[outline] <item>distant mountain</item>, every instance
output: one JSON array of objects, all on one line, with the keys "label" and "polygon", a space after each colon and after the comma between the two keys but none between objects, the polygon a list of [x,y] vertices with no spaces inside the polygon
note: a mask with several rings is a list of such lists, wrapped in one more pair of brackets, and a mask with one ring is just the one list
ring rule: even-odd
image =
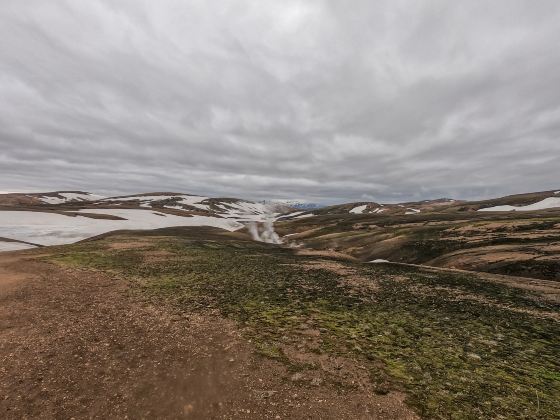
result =
[{"label": "distant mountain", "polygon": [[63,204],[74,202],[89,202],[98,200],[104,198],[103,196],[97,195],[82,191],[55,191],[57,192],[35,193],[14,193],[0,194],[0,206],[25,206]]},{"label": "distant mountain", "polygon": [[283,213],[291,212],[292,208],[285,205],[272,205],[262,202],[256,202],[235,198],[215,198],[181,193],[157,192],[149,193],[105,198],[95,203],[97,205],[104,205],[134,207],[162,210],[166,212],[173,211],[180,215],[185,212],[200,215],[233,219],[239,222],[258,221],[268,218],[274,218]]},{"label": "distant mountain", "polygon": [[304,200],[292,199],[263,201],[259,202],[235,198],[216,198],[173,192],[155,192],[113,197],[106,197],[82,191],[60,191],[40,193],[14,193],[0,194],[0,208],[41,206],[56,209],[92,207],[151,208],[171,212],[176,211],[248,221],[260,219],[265,216],[286,216],[291,213],[295,216],[352,214],[399,215],[411,215],[429,212],[500,211],[532,211],[560,207],[560,190],[518,194],[492,199],[476,201],[457,200],[448,198],[391,204],[374,202],[356,202],[326,206]]},{"label": "distant mountain", "polygon": [[318,209],[324,207],[324,205],[319,204],[302,200],[271,200],[270,203],[285,205],[294,209],[301,210],[311,210]]},{"label": "distant mountain", "polygon": [[476,206],[478,211],[530,211],[543,210],[560,207],[560,190],[547,191],[512,195],[500,198],[469,203],[472,206]]},{"label": "distant mountain", "polygon": [[391,204],[385,204],[374,202],[356,202],[330,206],[313,211],[315,215],[371,214],[387,216],[392,215],[411,215],[437,212],[438,213],[481,211],[494,212],[517,211],[536,211],[560,208],[560,190],[553,190],[549,191],[519,194],[486,200],[476,201],[457,200],[448,198]]},{"label": "distant mountain", "polygon": [[42,193],[20,193],[0,194],[0,207],[5,208],[33,207],[46,208],[57,211],[64,211],[105,208],[152,209],[172,214],[186,216],[191,214],[232,219],[239,221],[256,221],[269,217],[273,218],[283,213],[289,213],[295,210],[284,204],[275,203],[274,205],[235,198],[217,198],[172,192],[154,192],[111,197],[106,197],[82,191],[57,191]]},{"label": "distant mountain", "polygon": [[[105,197],[82,191],[60,191],[41,193],[18,193],[0,194],[0,250],[21,249],[36,245],[55,245],[73,242],[111,231],[127,229],[153,229],[178,226],[210,226],[232,231],[248,227],[259,233],[258,241],[263,235],[252,223],[257,222],[266,228],[263,233],[276,235],[271,222],[284,222],[276,226],[294,223],[305,227],[307,222],[317,225],[336,223],[358,229],[362,226],[376,226],[379,218],[397,223],[419,220],[418,226],[424,226],[422,220],[432,217],[477,218],[491,217],[494,212],[532,212],[534,217],[540,217],[541,213],[553,215],[560,210],[560,190],[521,194],[481,201],[464,201],[445,198],[395,204],[387,204],[372,202],[359,202],[323,207],[301,200],[279,200],[268,202],[257,202],[235,198],[217,198],[173,192],[154,192],[113,197]],[[282,234],[293,234],[289,231]]]},{"label": "distant mountain", "polygon": [[444,268],[486,272],[560,281],[560,259],[558,237],[560,225],[560,190],[521,194],[481,201],[464,201],[445,199],[389,204],[369,202],[356,202],[327,207],[303,214],[297,214],[280,219],[275,228],[288,245],[325,252],[338,252],[348,254],[362,261],[374,261],[385,260],[395,263],[418,264]]},{"label": "distant mountain", "polygon": [[113,197],[104,197],[81,191],[59,191],[45,193],[0,194],[0,251],[18,249],[38,245],[56,245],[70,243],[115,230],[132,230],[182,226],[209,226],[234,231],[256,222],[260,222],[266,227],[260,231],[253,225],[254,231],[258,233],[258,241],[271,237],[277,238],[271,224],[282,215],[293,213],[294,209],[283,204],[269,204],[234,198],[216,198],[172,192],[155,192]]},{"label": "distant mountain", "polygon": [[393,204],[386,204],[374,202],[356,202],[330,206],[314,211],[315,214],[328,214],[332,215],[345,214],[371,214],[387,216],[388,215],[412,215],[427,212],[439,211],[456,205],[462,202],[457,200],[443,198],[434,200],[427,200],[416,202],[409,202]]}]

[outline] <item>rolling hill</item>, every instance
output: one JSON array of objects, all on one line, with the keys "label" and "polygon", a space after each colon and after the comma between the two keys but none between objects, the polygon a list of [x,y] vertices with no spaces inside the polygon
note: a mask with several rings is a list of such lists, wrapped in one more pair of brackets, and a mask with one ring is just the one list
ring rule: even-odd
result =
[{"label": "rolling hill", "polygon": [[169,192],[158,192],[112,197],[104,197],[81,191],[59,191],[46,193],[0,195],[0,239],[0,249],[5,250],[24,249],[32,246],[57,245],[78,241],[110,231],[121,230],[152,229],[174,226],[211,226],[231,231],[243,228],[247,223],[262,222],[275,219],[283,214],[294,212],[290,207],[280,204],[266,204],[233,198],[216,198]]},{"label": "rolling hill", "polygon": [[[233,198],[217,198],[173,192],[157,192],[111,197],[103,197],[82,191],[62,191],[45,193],[0,195],[0,250],[26,249],[35,246],[71,243],[111,231],[124,230],[152,229],[177,226],[209,226],[231,231],[244,229],[248,224],[257,223],[261,228],[251,227],[255,240],[266,240],[291,246],[342,252],[364,261],[381,260],[402,263],[558,280],[560,275],[560,191],[551,191],[521,194],[480,201],[457,200],[446,198],[394,204],[370,202],[356,202],[311,209],[290,207],[291,201],[265,203]],[[279,235],[274,233],[273,222]]]},{"label": "rolling hill", "polygon": [[[59,192],[25,196],[0,197],[0,233],[7,250],[42,245],[61,245],[0,254],[0,272],[4,281],[2,338],[8,345],[0,347],[0,359],[6,361],[0,384],[0,408],[18,418],[73,412],[108,418],[134,417],[150,390],[151,416],[171,419],[185,413],[202,418],[324,418],[432,419],[437,418],[553,418],[559,409],[558,334],[560,295],[560,207],[522,211],[496,210],[499,206],[527,207],[555,197],[554,191],[475,202],[440,200],[399,204],[353,203],[308,211],[242,200],[160,192],[114,197],[95,197],[85,192]],[[248,226],[253,223],[273,227],[282,238],[282,245],[256,241]]]},{"label": "rolling hill", "polygon": [[277,230],[282,235],[288,235],[286,241],[296,246],[347,253],[363,261],[380,259],[398,263],[417,264],[440,267],[560,280],[560,203],[557,191],[523,194],[475,202],[442,200],[386,205],[374,203],[353,203],[330,207],[313,212],[313,217],[277,222]]}]

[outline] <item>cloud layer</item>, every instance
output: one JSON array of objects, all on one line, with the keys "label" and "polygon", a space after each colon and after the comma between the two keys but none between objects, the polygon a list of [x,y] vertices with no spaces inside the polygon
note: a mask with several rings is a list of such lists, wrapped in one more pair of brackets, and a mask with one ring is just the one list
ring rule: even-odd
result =
[{"label": "cloud layer", "polygon": [[365,200],[399,201],[442,196],[472,198],[560,187],[560,3],[556,1],[357,1],[192,1],[176,0],[34,1],[2,0],[0,12],[0,190],[82,189],[97,192],[181,191],[211,195],[256,198],[303,198],[326,202]]}]

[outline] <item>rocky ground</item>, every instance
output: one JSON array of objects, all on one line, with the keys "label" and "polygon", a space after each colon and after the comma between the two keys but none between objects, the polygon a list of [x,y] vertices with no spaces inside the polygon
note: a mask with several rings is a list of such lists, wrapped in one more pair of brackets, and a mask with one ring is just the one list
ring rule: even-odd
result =
[{"label": "rocky ground", "polygon": [[150,301],[132,291],[129,280],[92,270],[61,267],[41,259],[41,253],[0,253],[0,417],[7,419],[36,418],[256,418],[284,419],[293,418],[355,419],[362,418],[385,419],[413,419],[417,416],[403,403],[404,394],[397,392],[379,395],[358,388],[350,390],[331,386],[324,381],[320,371],[316,372],[313,386],[302,385],[303,375],[289,371],[285,365],[255,353],[252,344],[242,335],[238,326],[214,311],[191,313],[177,311],[176,307]]}]

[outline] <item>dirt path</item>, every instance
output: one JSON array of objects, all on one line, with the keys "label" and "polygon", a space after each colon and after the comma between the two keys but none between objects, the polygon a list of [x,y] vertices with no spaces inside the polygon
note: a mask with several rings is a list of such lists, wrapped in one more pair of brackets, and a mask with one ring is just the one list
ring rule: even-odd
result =
[{"label": "dirt path", "polygon": [[403,395],[395,393],[383,396],[372,395],[359,389],[341,390],[325,384],[312,387],[293,382],[283,365],[254,354],[251,344],[242,338],[236,326],[214,314],[202,316],[181,314],[164,305],[154,305],[133,294],[127,282],[97,272],[66,270],[38,260],[33,252],[0,254],[0,417],[5,419],[34,418],[206,418],[303,419],[412,419],[417,417],[402,403]]}]

